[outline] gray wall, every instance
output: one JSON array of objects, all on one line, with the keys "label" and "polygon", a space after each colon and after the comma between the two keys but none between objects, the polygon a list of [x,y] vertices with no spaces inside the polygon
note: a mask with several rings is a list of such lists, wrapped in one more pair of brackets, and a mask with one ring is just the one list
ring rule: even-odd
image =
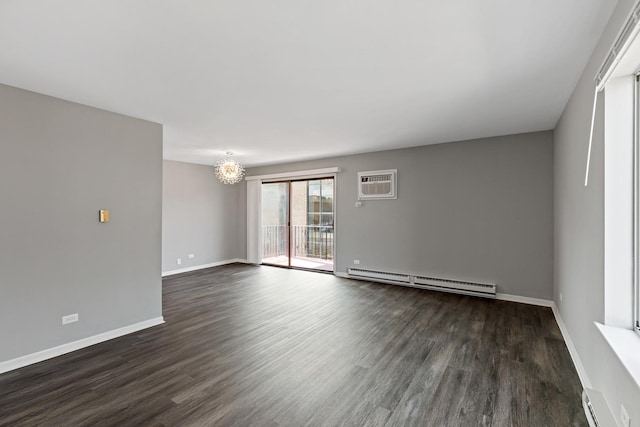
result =
[{"label": "gray wall", "polygon": [[[604,318],[604,112],[601,95],[595,126],[589,186],[585,188],[583,184],[593,101],[594,77],[613,41],[630,11],[634,1],[620,0],[601,39],[592,56],[554,132],[555,158],[555,295],[555,301],[594,388],[604,392],[614,416],[619,417],[621,402],[625,405],[634,426],[640,426],[640,391],[594,325],[594,321],[602,322]],[[563,303],[558,297],[563,293]]]},{"label": "gray wall", "polygon": [[[162,271],[165,272],[237,258],[245,258],[245,246],[240,244],[238,237],[238,229],[240,222],[244,223],[246,219],[238,214],[241,194],[245,198],[241,185],[224,185],[216,178],[213,167],[165,160],[163,164],[163,204]],[[182,264],[177,266],[177,258],[182,258]],[[188,259],[188,254],[195,254],[193,259]]]},{"label": "gray wall", "polygon": [[[345,272],[356,258],[361,261],[360,267],[429,274],[442,277],[483,281],[497,283],[499,292],[528,297],[551,299],[553,279],[553,154],[552,133],[548,131],[380,152],[290,164],[252,168],[246,175],[254,175],[337,166],[343,168],[337,179],[336,222],[337,272]],[[357,171],[398,168],[398,200],[366,201],[361,209],[353,206],[357,198]]]},{"label": "gray wall", "polygon": [[[132,324],[161,316],[161,238],[162,126],[6,86],[0,85],[0,343],[0,362]],[[98,209],[111,209],[111,222],[103,225],[98,222]],[[61,326],[61,316],[79,312],[80,322]]]}]

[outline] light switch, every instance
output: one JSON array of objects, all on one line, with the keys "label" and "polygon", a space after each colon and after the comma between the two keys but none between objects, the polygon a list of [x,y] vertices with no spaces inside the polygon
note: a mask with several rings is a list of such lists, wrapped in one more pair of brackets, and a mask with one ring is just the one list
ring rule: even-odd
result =
[{"label": "light switch", "polygon": [[110,213],[109,210],[99,210],[99,222],[104,223],[110,222],[109,221],[110,217]]}]

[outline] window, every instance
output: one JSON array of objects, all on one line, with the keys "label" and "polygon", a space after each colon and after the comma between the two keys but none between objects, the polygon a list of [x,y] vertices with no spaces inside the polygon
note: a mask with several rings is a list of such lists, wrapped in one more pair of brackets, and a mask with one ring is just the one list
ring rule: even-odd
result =
[{"label": "window", "polygon": [[334,223],[333,212],[333,179],[323,179],[308,182],[308,207],[307,205],[308,219],[307,224],[320,227],[321,230],[332,232]]},{"label": "window", "polygon": [[[637,361],[640,350],[640,317],[640,140],[640,84],[638,77],[640,73],[640,37],[635,36],[640,28],[639,20],[640,3],[636,3],[634,12],[624,27],[596,77],[597,84],[592,116],[595,120],[598,104],[604,104],[604,126],[600,125],[599,132],[604,132],[604,289],[604,324],[594,323],[610,347],[624,366],[637,386],[640,386],[640,366]],[[598,103],[597,93],[604,90],[604,94]],[[592,119],[592,130],[596,121]]]}]

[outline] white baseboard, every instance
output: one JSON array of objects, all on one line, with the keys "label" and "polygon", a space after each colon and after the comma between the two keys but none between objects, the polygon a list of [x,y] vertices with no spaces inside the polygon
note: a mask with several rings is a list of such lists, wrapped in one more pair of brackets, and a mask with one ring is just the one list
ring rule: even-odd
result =
[{"label": "white baseboard", "polygon": [[523,297],[505,294],[497,294],[497,299],[541,306],[548,307],[552,309],[556,322],[560,330],[577,372],[583,388],[592,388],[591,383],[587,375],[577,350],[561,317],[558,309],[554,301],[548,300]]},{"label": "white baseboard", "polygon": [[[577,350],[561,317],[558,309],[554,301],[500,293],[498,293],[495,299],[539,306],[548,307],[552,309],[556,322],[560,330],[573,362],[583,387],[584,388],[592,388],[591,383],[588,377]],[[349,278],[349,274],[342,272],[334,272],[337,277]]]},{"label": "white baseboard", "polygon": [[[501,293],[496,293],[496,299],[501,300],[526,304],[540,306],[548,307],[552,307],[554,303],[553,301],[549,300],[527,297],[520,296]],[[338,277],[345,278],[351,278],[348,273],[342,272],[335,272],[334,275]],[[406,286],[408,285],[402,284],[397,284],[402,286]]]},{"label": "white baseboard", "polygon": [[162,272],[162,277],[188,272],[219,266],[235,263],[247,263],[249,262],[245,259],[234,258],[236,259],[230,259],[216,262],[212,263],[194,266],[173,270]]},{"label": "white baseboard", "polygon": [[547,307],[551,307],[554,305],[553,301],[549,300],[528,297],[499,293],[496,294],[496,299],[505,301],[521,303],[532,305]]},{"label": "white baseboard", "polygon": [[558,308],[554,302],[551,307],[557,323],[562,335],[571,357],[583,387],[584,388],[592,388],[592,386],[585,369],[580,358],[577,350],[561,317]]},{"label": "white baseboard", "polygon": [[0,362],[0,374],[49,359],[87,347],[122,336],[164,323],[163,317],[161,316],[106,332],[61,345],[2,362]]}]

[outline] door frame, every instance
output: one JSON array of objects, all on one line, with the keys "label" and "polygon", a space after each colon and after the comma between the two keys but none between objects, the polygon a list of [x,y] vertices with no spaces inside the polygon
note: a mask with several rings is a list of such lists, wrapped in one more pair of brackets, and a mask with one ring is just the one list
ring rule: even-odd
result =
[{"label": "door frame", "polygon": [[[337,196],[337,173],[332,174],[326,174],[311,176],[306,176],[272,179],[261,179],[261,185],[270,184],[286,183],[288,192],[287,199],[287,225],[288,255],[287,266],[265,263],[261,262],[261,264],[275,267],[334,274],[336,273],[337,245],[337,241],[336,237],[337,233],[337,208],[336,204]],[[332,205],[333,209],[333,230],[332,249],[333,259],[331,271],[326,270],[298,267],[292,266],[291,262],[293,250],[292,243],[293,245],[291,220],[292,208],[291,198],[292,192],[292,183],[306,181],[321,180],[323,179],[331,179],[333,183],[333,201]]]}]

